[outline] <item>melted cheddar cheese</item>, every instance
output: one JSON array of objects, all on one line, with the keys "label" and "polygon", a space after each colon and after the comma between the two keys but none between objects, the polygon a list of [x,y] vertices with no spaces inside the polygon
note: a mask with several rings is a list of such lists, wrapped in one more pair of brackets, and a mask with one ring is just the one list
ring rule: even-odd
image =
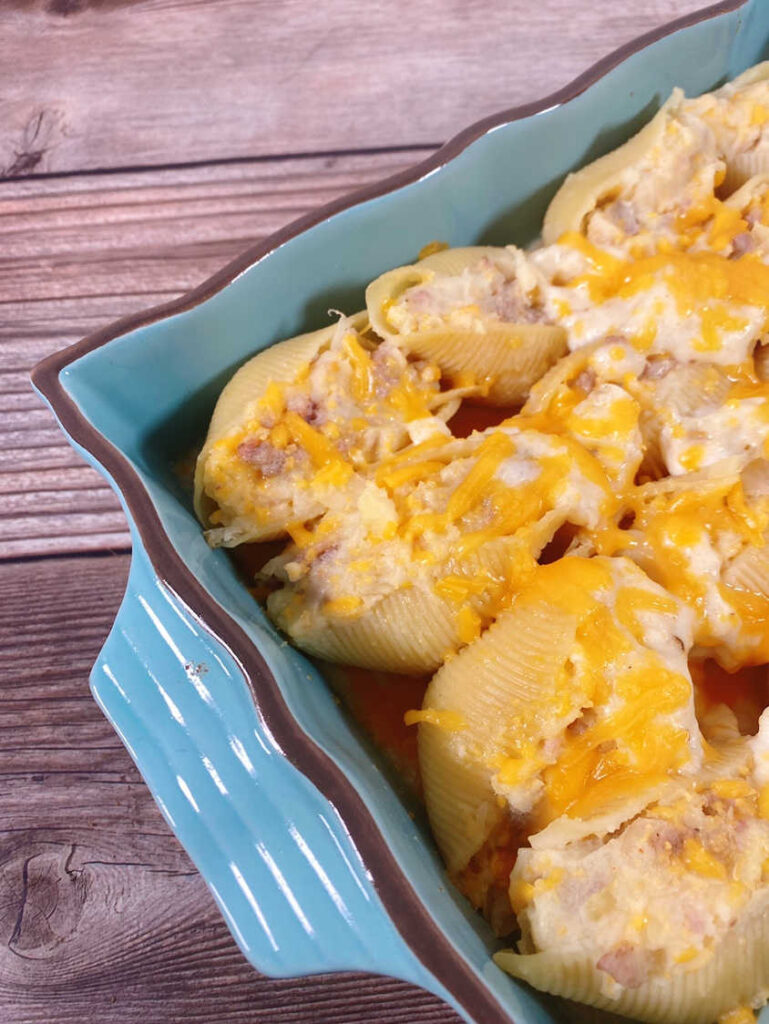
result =
[{"label": "melted cheddar cheese", "polygon": [[[231,546],[268,536],[285,537],[285,547],[261,569],[269,614],[300,648],[391,672],[464,665],[503,624],[526,610],[570,623],[563,649],[545,674],[518,675],[515,648],[501,655],[496,670],[523,691],[480,730],[468,710],[428,704],[407,713],[405,722],[436,740],[479,807],[463,819],[475,838],[451,869],[456,882],[499,931],[521,928],[520,952],[588,956],[605,996],[702,968],[729,934],[769,893],[769,700],[763,669],[769,654],[769,172],[745,180],[747,160],[769,159],[769,76],[757,76],[691,100],[676,90],[644,151],[638,147],[570,228],[548,245],[463,251],[462,261],[401,268],[398,287],[369,314],[383,337],[342,318],[330,339],[285,382],[272,381],[246,402],[237,423],[203,451],[200,468],[211,544]],[[560,346],[520,407],[493,410],[495,377],[420,358],[414,338],[440,337],[480,355],[491,337],[501,362],[513,351],[523,367],[541,328],[555,328]],[[366,637],[400,623],[381,650],[411,652],[393,664],[366,661]],[[444,639],[423,664],[418,609],[424,607]],[[341,648],[317,643],[336,631],[354,639]],[[430,243],[419,257],[444,256],[442,243]],[[737,1007],[723,1021],[749,1020],[750,1011]],[[487,401],[483,416],[473,411],[473,398]],[[465,697],[481,684],[468,673]]]},{"label": "melted cheddar cheese", "polygon": [[663,777],[696,770],[702,757],[685,654],[691,645],[689,613],[679,602],[653,583],[632,563],[623,559],[567,557],[537,569],[515,598],[517,605],[547,601],[576,619],[576,641],[543,705],[541,718],[528,715],[507,723],[512,747],[494,767],[493,788],[518,811],[530,810],[539,828],[561,816],[591,819],[628,793],[656,787]]},{"label": "melted cheddar cheese", "polygon": [[440,411],[451,413],[457,407],[452,395],[440,390],[440,369],[426,362],[411,364],[394,345],[373,345],[342,318],[330,342],[309,364],[301,366],[293,379],[285,383],[270,382],[265,391],[245,407],[239,422],[206,452],[202,473],[204,493],[217,505],[210,518],[209,542],[230,546],[249,540],[274,523],[284,530],[287,524],[307,522],[328,508],[345,509],[359,500],[366,487],[361,471],[413,441],[449,435]]}]

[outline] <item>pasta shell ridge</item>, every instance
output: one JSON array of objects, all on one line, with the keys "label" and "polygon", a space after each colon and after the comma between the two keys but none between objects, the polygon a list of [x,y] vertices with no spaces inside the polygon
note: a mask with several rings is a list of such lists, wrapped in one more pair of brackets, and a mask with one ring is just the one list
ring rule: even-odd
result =
[{"label": "pasta shell ridge", "polygon": [[[423,707],[458,714],[465,726],[455,732],[426,721],[419,725],[419,753],[427,810],[436,840],[451,872],[460,871],[483,844],[496,820],[491,820],[487,809],[491,796],[492,763],[503,753],[508,723],[516,714],[538,708],[567,656],[576,632],[576,619],[550,606],[532,604],[507,611],[476,641],[444,665],[429,684]],[[459,818],[454,817],[457,805],[464,807]],[[451,778],[450,787],[440,780]]]},{"label": "pasta shell ridge", "polygon": [[455,277],[484,257],[504,267],[511,274],[515,273],[512,258],[508,250],[489,247],[467,247],[445,250],[430,256],[416,264],[395,269],[383,275],[370,285],[366,294],[367,307],[373,328],[380,336],[396,340],[404,350],[437,363],[447,375],[471,374],[480,381],[487,381],[486,393],[474,401],[501,406],[515,405],[523,401],[532,385],[567,349],[567,335],[562,328],[552,324],[507,322],[481,316],[469,327],[450,325],[401,333],[388,321],[387,310],[407,289],[420,284],[428,284],[437,276]]},{"label": "pasta shell ridge", "polygon": [[[411,586],[398,589],[382,598],[357,617],[296,616],[293,610],[294,592],[288,587],[268,597],[268,611],[275,622],[303,651],[323,659],[373,669],[410,674],[422,674],[436,670],[448,655],[461,645],[456,606],[435,592],[433,576]],[[468,603],[484,619],[488,618],[504,590],[509,586],[510,567],[521,549],[521,540],[510,537],[500,537],[489,541],[473,553],[452,560],[436,573],[468,577],[481,576],[488,581],[482,592],[471,596]],[[560,524],[558,516],[543,517],[541,528],[533,530],[529,539],[529,550],[535,557]]]}]

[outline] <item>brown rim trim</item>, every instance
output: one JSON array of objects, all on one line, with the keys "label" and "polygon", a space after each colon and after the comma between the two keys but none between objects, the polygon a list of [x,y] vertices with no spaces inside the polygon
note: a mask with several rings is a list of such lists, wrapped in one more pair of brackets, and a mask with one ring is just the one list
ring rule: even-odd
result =
[{"label": "brown rim trim", "polygon": [[543,111],[573,99],[630,56],[674,32],[739,9],[752,0],[726,0],[673,21],[618,48],[565,87],[542,100],[498,113],[473,124],[421,163],[301,217],[242,254],[196,288],[176,300],[124,318],[41,361],[32,371],[31,381],[50,404],[66,433],[107,470],[118,486],[154,570],[170,590],[236,659],[251,690],[256,708],[290,762],[311,780],[340,814],[370,874],[378,894],[399,933],[418,958],[472,1018],[484,1024],[511,1024],[511,1017],[446,938],[417,897],[363,801],[342,771],[298,725],[286,704],[275,679],[251,640],[203,588],[172,547],[148,494],[126,458],[87,421],[61,384],[59,373],[76,360],[121,335],[189,309],[205,301],[282,244],[337,213],[410,184],[441,167],[493,128]]}]

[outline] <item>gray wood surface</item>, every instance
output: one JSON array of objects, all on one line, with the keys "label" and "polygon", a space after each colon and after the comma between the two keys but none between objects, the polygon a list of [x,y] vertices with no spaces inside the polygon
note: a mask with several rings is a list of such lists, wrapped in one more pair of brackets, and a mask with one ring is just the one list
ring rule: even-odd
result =
[{"label": "gray wood surface", "polygon": [[138,1],[31,0],[10,4],[0,23],[0,67],[5,68],[0,163],[4,175],[185,163],[216,159],[377,148],[440,142],[480,116],[546,95],[633,36],[704,5],[694,0],[663,0],[592,2],[585,0],[394,0],[381,4],[347,0],[254,0],[142,0]]},{"label": "gray wood surface", "polygon": [[260,977],[238,952],[204,885],[165,824],[128,756],[88,694],[87,675],[119,604],[128,569],[128,533],[117,502],[100,478],[72,453],[26,381],[35,361],[115,318],[170,298],[193,286],[245,247],[308,209],[412,162],[474,118],[544,95],[638,33],[699,7],[698,0],[522,1],[393,0],[391,4],[290,0],[11,0],[0,17],[0,676],[0,1024],[173,1024],[184,1021],[200,1024],[451,1024],[459,1019],[437,1000],[399,981],[356,975],[274,981]]}]

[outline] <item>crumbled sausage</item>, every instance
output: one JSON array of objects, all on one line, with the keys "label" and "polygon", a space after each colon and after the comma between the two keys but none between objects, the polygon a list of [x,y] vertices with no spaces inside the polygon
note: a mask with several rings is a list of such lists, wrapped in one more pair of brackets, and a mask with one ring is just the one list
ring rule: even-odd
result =
[{"label": "crumbled sausage", "polygon": [[638,233],[640,225],[634,209],[631,203],[626,200],[618,199],[608,208],[607,213],[623,230],[627,236],[634,235]]},{"label": "crumbled sausage", "polygon": [[323,423],[326,419],[325,412],[317,402],[308,395],[300,394],[291,397],[287,404],[289,409],[297,414],[306,422],[312,425],[318,425]]},{"label": "crumbled sausage", "polygon": [[283,472],[286,462],[286,454],[268,442],[251,438],[244,441],[238,446],[237,451],[239,458],[260,471],[263,476],[268,477],[275,476]]}]

